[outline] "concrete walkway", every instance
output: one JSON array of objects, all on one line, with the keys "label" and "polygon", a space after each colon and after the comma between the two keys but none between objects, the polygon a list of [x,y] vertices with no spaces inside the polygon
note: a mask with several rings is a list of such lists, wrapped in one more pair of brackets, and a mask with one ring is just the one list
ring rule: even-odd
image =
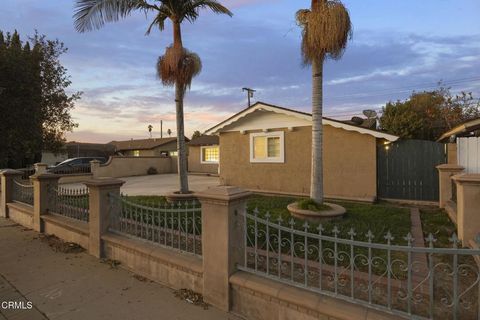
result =
[{"label": "concrete walkway", "polygon": [[[138,176],[120,178],[118,179],[123,180],[126,182],[122,188],[121,191],[125,194],[133,196],[138,195],[163,195],[179,189],[179,179],[177,174],[161,174],[157,175]],[[200,175],[190,175],[188,176],[190,190],[197,192],[202,191],[211,186],[215,186],[219,185],[219,178],[217,177]],[[86,187],[82,184],[76,183],[78,184],[66,184],[62,186],[70,188],[81,188]]]},{"label": "concrete walkway", "polygon": [[[84,253],[68,254],[53,251],[45,242],[41,241],[38,233],[26,229],[0,217],[0,319],[26,319],[30,320],[45,319],[134,319],[143,320],[154,319],[177,320],[238,320],[239,318],[210,307],[207,311],[175,297],[172,290],[150,281],[139,280],[127,271],[120,268],[113,268]],[[33,310],[5,310],[1,308],[1,301],[33,301]]]}]

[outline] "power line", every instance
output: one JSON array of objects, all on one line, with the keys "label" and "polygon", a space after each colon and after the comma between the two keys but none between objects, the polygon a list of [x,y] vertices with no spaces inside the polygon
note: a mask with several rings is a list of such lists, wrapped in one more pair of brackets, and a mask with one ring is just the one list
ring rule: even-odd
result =
[{"label": "power line", "polygon": [[[476,81],[480,81],[480,77],[476,77],[474,78],[467,78],[448,81],[442,82],[435,84],[430,83],[421,85],[421,84],[413,86],[392,88],[380,90],[343,95],[327,97],[329,99],[338,99],[358,97],[362,98],[373,97],[403,93],[409,93],[415,90],[422,90],[427,89],[436,88],[440,85],[447,86],[456,86],[464,83]],[[390,91],[393,90],[398,90],[400,89],[406,89],[399,91]]]}]

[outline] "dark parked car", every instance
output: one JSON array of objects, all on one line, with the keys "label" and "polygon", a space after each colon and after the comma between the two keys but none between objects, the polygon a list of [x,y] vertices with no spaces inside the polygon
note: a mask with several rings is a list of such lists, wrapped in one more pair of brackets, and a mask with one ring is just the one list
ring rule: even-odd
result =
[{"label": "dark parked car", "polygon": [[90,161],[97,160],[102,163],[106,163],[106,159],[102,157],[80,157],[78,158],[74,158],[68,159],[53,167],[48,168],[46,172],[57,174],[66,174],[87,173],[91,173],[91,168]]}]

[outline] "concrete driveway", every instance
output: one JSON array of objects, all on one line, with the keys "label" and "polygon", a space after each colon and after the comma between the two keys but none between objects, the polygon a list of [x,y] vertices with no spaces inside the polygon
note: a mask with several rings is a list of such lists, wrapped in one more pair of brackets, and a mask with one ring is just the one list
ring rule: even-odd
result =
[{"label": "concrete driveway", "polygon": [[[124,194],[131,195],[164,195],[170,193],[170,192],[179,190],[179,179],[177,174],[163,174],[159,175],[155,175],[119,178],[122,180],[126,181],[121,190]],[[219,178],[217,177],[194,175],[189,175],[188,179],[189,183],[189,187],[191,191],[199,192],[204,190],[211,186],[215,186],[219,185]]]},{"label": "concrete driveway", "polygon": [[[118,178],[126,182],[123,186],[121,190],[122,193],[133,196],[138,195],[163,195],[179,190],[179,179],[177,174],[161,174],[157,175],[152,175]],[[217,177],[197,175],[189,175],[189,187],[191,191],[199,192],[204,190],[211,186],[215,186],[219,185],[219,178]],[[85,186],[82,184],[64,184],[63,187],[74,188],[80,188]]]}]

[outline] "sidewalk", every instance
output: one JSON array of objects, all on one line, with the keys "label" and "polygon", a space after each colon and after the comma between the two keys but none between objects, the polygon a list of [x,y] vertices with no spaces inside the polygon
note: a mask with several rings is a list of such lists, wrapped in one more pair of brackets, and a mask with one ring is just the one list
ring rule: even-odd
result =
[{"label": "sidewalk", "polygon": [[175,297],[172,290],[152,282],[139,280],[127,271],[120,268],[114,268],[85,253],[68,254],[53,251],[47,244],[39,239],[39,234],[17,225],[0,217],[0,301],[33,301],[33,309],[27,311],[21,310],[12,311],[0,309],[0,320],[41,319],[119,319],[134,319],[143,320],[154,319],[177,320],[239,320],[240,318],[220,311],[211,307],[207,310],[190,304]]}]

